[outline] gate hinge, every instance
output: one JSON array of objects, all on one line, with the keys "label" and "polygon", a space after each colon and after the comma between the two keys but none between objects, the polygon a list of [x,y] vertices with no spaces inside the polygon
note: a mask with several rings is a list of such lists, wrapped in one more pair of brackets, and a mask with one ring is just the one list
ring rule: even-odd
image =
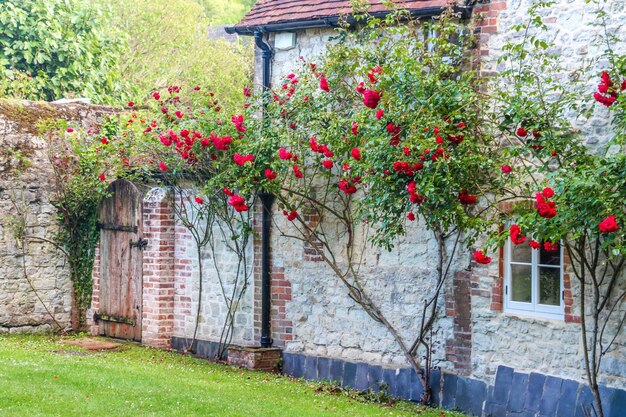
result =
[{"label": "gate hinge", "polygon": [[135,242],[135,241],[130,240],[130,246],[131,248],[136,247],[141,250],[145,249],[146,248],[148,244],[148,240],[147,239],[139,238],[139,240]]},{"label": "gate hinge", "polygon": [[123,317],[117,317],[111,316],[104,314],[99,314],[98,312],[94,312],[93,319],[96,324],[100,321],[112,322],[117,323],[127,324],[133,326],[135,326],[136,322],[135,320]]}]

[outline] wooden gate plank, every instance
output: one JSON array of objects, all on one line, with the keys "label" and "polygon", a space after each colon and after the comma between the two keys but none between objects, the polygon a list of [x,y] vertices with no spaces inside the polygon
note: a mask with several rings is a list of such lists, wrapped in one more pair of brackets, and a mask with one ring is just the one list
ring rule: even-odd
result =
[{"label": "wooden gate plank", "polygon": [[[141,341],[141,329],[143,286],[143,259],[141,249],[130,245],[131,240],[135,242],[141,237],[143,232],[142,215],[142,204],[141,193],[131,182],[124,180],[119,180],[112,183],[109,187],[110,197],[103,201],[100,207],[99,216],[99,221],[101,225],[101,304],[100,313],[112,317],[118,317],[133,320],[135,325],[106,321],[102,321],[100,326],[101,334],[112,337]],[[136,226],[136,232],[131,230]]]}]

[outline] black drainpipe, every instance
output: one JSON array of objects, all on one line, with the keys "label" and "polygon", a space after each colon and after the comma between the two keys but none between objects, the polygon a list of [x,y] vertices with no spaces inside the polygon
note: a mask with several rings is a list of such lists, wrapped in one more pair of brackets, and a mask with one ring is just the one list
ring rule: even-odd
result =
[{"label": "black drainpipe", "polygon": [[[262,221],[261,283],[261,334],[260,343],[261,347],[266,348],[271,347],[273,343],[271,335],[271,286],[270,263],[270,238],[272,206],[275,197],[271,193],[261,192],[259,195],[263,208]],[[273,52],[272,48],[264,39],[264,33],[261,31],[256,31],[254,35],[256,45],[262,52],[262,70],[264,101],[264,113],[268,103],[268,94],[271,84],[271,63]],[[269,123],[264,114],[264,117],[263,124]]]}]

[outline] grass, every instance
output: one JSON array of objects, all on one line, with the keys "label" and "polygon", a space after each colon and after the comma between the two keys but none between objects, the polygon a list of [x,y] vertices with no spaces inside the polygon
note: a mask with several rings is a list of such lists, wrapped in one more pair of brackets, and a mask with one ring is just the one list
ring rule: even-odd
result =
[{"label": "grass", "polygon": [[[57,337],[0,335],[0,416],[208,416],[292,416],[296,417],[315,416],[403,416],[440,417],[440,411],[423,408],[407,402],[398,401],[393,407],[358,400],[353,393],[341,391],[337,394],[329,394],[318,385],[283,377],[218,365],[204,360],[130,344],[114,351],[98,352],[86,352],[75,346],[62,344]],[[461,414],[446,412],[446,417],[461,417]]]}]

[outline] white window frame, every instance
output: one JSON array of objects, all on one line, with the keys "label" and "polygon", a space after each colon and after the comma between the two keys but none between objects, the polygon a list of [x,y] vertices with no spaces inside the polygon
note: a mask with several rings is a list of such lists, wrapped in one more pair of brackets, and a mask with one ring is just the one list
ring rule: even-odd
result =
[{"label": "white window frame", "polygon": [[511,264],[528,265],[528,262],[515,262],[511,261],[511,253],[512,243],[509,239],[505,245],[504,260],[505,264],[504,291],[504,311],[508,313],[519,314],[528,316],[560,320],[564,320],[564,282],[563,251],[560,246],[560,305],[556,306],[546,305],[538,303],[539,297],[539,266],[552,267],[556,265],[539,265],[540,249],[531,249],[531,303],[521,302],[512,300],[511,279]]}]

